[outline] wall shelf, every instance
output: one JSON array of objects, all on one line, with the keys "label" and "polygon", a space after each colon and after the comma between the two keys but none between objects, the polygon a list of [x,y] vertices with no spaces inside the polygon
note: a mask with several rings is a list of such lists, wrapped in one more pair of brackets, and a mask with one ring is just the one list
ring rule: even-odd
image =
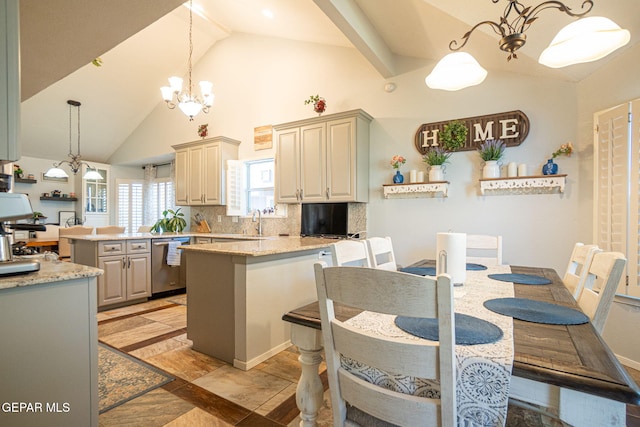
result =
[{"label": "wall shelf", "polygon": [[20,183],[33,184],[37,183],[37,179],[19,178],[14,176],[14,180],[16,183]]},{"label": "wall shelf", "polygon": [[402,184],[387,184],[383,185],[384,198],[413,198],[436,197],[448,197],[448,181],[436,181],[434,182]]},{"label": "wall shelf", "polygon": [[494,178],[490,179],[486,178],[480,179],[480,191],[482,195],[511,194],[540,194],[563,193],[566,181],[566,174],[558,174],[554,175],[549,175],[505,178]]},{"label": "wall shelf", "polygon": [[41,195],[40,200],[49,201],[60,201],[71,202],[76,201],[79,199],[76,197],[51,197],[46,197],[42,196]]}]

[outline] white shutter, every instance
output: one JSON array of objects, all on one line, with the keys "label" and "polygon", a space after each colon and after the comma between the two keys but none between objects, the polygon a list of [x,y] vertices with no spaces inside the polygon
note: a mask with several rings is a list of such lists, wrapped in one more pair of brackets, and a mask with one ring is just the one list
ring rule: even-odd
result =
[{"label": "white shutter", "polygon": [[128,213],[130,208],[129,204],[130,200],[130,187],[129,183],[123,182],[117,179],[117,198],[116,202],[117,216],[117,222],[118,226],[122,226],[127,227],[129,224],[129,218]]},{"label": "white shutter", "polygon": [[631,164],[629,182],[630,182],[629,221],[629,248],[627,252],[627,256],[628,262],[627,267],[628,281],[627,294],[636,297],[640,297],[640,280],[639,276],[640,266],[640,100],[634,100],[631,104],[631,128],[630,132],[631,146]]},{"label": "white shutter", "polygon": [[117,224],[126,228],[125,232],[137,232],[139,226],[143,225],[143,182],[138,180],[124,180],[116,179],[117,193],[116,204],[117,220]]},{"label": "white shutter", "polygon": [[132,182],[130,185],[131,204],[130,211],[128,230],[130,232],[138,232],[139,227],[143,225],[143,182]]},{"label": "white shutter", "polygon": [[227,195],[226,206],[226,212],[227,216],[239,216],[246,215],[246,170],[244,162],[239,160],[227,160],[227,168],[226,191]]}]

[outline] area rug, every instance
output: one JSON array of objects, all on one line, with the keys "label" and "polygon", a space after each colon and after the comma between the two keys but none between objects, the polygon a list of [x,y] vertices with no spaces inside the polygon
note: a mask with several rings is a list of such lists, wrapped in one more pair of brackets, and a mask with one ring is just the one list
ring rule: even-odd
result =
[{"label": "area rug", "polygon": [[107,411],[169,382],[174,380],[174,378],[143,362],[99,342],[98,351],[98,364],[99,368],[98,379],[99,413]]}]

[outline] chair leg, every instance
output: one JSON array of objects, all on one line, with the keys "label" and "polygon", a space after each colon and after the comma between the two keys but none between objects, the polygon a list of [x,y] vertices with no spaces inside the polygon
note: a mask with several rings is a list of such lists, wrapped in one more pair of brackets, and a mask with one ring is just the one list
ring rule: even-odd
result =
[{"label": "chair leg", "polygon": [[[554,411],[544,407],[532,404],[515,399],[509,397],[509,406],[513,406],[536,414],[541,417],[539,427],[571,427],[570,425],[562,421]],[[521,427],[521,420],[514,420],[514,424],[510,424],[508,416],[506,427]]]}]

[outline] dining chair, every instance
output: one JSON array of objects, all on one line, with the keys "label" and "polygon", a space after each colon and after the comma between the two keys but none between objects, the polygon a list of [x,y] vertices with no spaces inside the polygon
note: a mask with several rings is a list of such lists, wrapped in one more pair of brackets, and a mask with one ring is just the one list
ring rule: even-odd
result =
[{"label": "dining chair", "polygon": [[[359,267],[328,267],[323,261],[314,265],[315,273],[334,426],[352,425],[354,418],[367,418],[367,424],[381,420],[401,426],[434,425],[453,427],[456,423],[455,368],[455,341],[452,284],[448,274],[433,278],[394,271]],[[373,334],[349,325],[335,318],[335,303],[373,312],[422,318],[437,318],[439,326],[439,341],[419,341]],[[355,375],[341,365],[341,357],[351,359],[355,363],[379,369],[393,375],[409,376],[435,380],[440,382],[440,398],[429,398],[400,393],[367,381]]]},{"label": "dining chair", "polygon": [[364,240],[342,240],[330,245],[332,257],[333,266],[348,266],[371,267],[371,265],[366,244]]},{"label": "dining chair", "polygon": [[137,232],[151,232],[151,230],[153,227],[154,226],[141,225],[143,226],[139,226]]},{"label": "dining chair", "polygon": [[594,327],[600,334],[603,331],[606,320],[615,296],[616,291],[622,279],[626,264],[626,259],[623,253],[615,252],[598,252],[593,255],[592,261],[588,269],[588,275],[577,299],[578,304],[584,313],[589,316]]},{"label": "dining chair", "polygon": [[586,245],[578,241],[574,246],[566,271],[563,277],[563,282],[565,286],[572,293],[573,297],[577,300],[588,274],[588,270],[593,258],[593,255],[597,252],[601,252],[603,251],[594,244]]},{"label": "dining chair", "polygon": [[502,265],[502,236],[467,234],[466,239],[467,256],[466,260],[470,263],[476,263],[486,265]]},{"label": "dining chair", "polygon": [[366,239],[367,249],[369,256],[369,262],[371,267],[374,268],[396,271],[398,267],[396,263],[392,242],[390,237],[373,237]]},{"label": "dining chair", "polygon": [[117,226],[104,226],[102,227],[96,227],[95,231],[97,235],[98,234],[121,234],[125,232],[125,227]]},{"label": "dining chair", "polygon": [[58,241],[58,254],[60,259],[64,261],[69,261],[71,256],[71,249],[69,240],[63,236],[72,235],[84,235],[93,234],[93,227],[89,226],[84,226],[78,225],[73,227],[63,228],[59,228],[58,232],[59,234]]}]

